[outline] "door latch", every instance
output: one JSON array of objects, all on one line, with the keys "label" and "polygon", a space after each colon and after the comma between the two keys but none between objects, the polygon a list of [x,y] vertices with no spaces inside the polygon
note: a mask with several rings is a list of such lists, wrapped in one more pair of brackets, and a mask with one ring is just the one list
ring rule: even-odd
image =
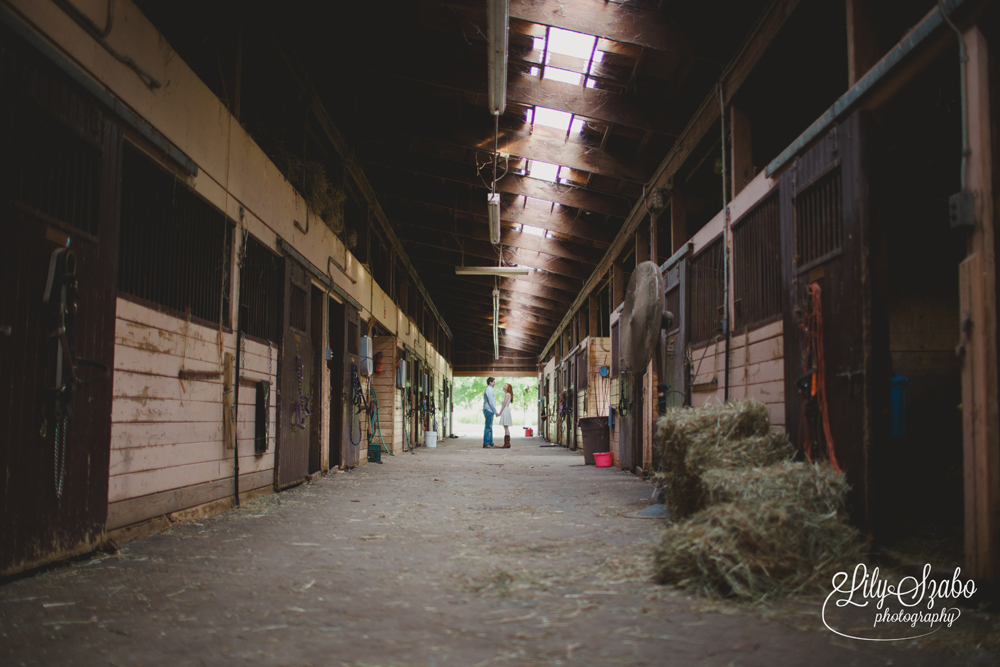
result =
[{"label": "door latch", "polygon": [[850,370],[837,374],[837,378],[846,378],[848,382],[849,395],[853,397],[854,395],[855,378],[862,378],[864,375],[864,369],[858,369],[856,370]]}]

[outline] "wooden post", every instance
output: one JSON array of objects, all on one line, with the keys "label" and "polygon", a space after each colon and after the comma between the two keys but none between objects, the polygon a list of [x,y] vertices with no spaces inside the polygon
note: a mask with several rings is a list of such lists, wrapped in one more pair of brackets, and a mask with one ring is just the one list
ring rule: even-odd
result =
[{"label": "wooden post", "polygon": [[650,218],[649,242],[650,246],[650,259],[659,266],[660,262],[659,258],[658,223],[659,211],[650,211]]},{"label": "wooden post", "polygon": [[871,13],[872,0],[846,0],[847,43],[848,63],[848,87],[852,86],[879,60],[880,54],[875,23]]},{"label": "wooden post", "polygon": [[625,294],[624,273],[622,264],[620,259],[616,259],[612,265],[612,297],[611,310],[613,310],[623,303]]},{"label": "wooden post", "polygon": [[645,230],[644,231],[641,226],[635,231],[635,242],[636,264],[650,260],[650,240],[648,235]]},{"label": "wooden post", "polygon": [[227,352],[224,356],[223,389],[223,413],[224,441],[226,449],[231,449],[235,447],[235,432],[233,420],[233,408],[235,400],[233,354]]},{"label": "wooden post", "polygon": [[671,197],[670,202],[671,232],[671,253],[675,253],[688,241],[687,226],[687,210],[686,203],[683,196],[679,192],[674,192]]},{"label": "wooden post", "polygon": [[971,154],[968,164],[967,188],[975,194],[977,223],[969,238],[967,258],[960,264],[960,311],[963,355],[962,382],[966,574],[978,580],[996,585],[1000,579],[1000,416],[998,412],[998,393],[995,240],[995,216],[992,187],[992,153],[989,62],[988,45],[983,35],[975,25],[964,33],[969,58],[967,69],[967,103],[968,137]]},{"label": "wooden post", "polygon": [[751,135],[751,125],[749,117],[734,105],[731,109],[732,154],[731,165],[732,183],[731,198],[735,198],[754,177],[754,171]]},{"label": "wooden post", "polygon": [[599,295],[598,295],[591,291],[588,298],[589,314],[589,335],[592,337],[600,337],[600,332]]}]

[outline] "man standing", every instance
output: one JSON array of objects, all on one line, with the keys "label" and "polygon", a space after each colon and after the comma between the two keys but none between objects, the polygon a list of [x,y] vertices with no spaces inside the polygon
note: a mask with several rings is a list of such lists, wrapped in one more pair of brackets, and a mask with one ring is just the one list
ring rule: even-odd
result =
[{"label": "man standing", "polygon": [[495,400],[495,394],[494,390],[495,378],[489,377],[487,380],[487,386],[484,392],[484,400],[483,411],[485,419],[485,424],[483,444],[483,448],[493,448],[492,426],[493,418],[497,414]]}]

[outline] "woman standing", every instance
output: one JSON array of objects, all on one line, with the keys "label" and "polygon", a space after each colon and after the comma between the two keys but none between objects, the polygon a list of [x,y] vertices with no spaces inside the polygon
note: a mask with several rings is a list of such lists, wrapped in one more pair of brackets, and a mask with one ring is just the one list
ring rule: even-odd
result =
[{"label": "woman standing", "polygon": [[503,386],[504,396],[502,406],[500,412],[500,423],[505,428],[504,444],[502,448],[511,448],[510,439],[509,428],[513,423],[511,412],[511,407],[513,399],[513,392],[511,384],[508,383]]}]

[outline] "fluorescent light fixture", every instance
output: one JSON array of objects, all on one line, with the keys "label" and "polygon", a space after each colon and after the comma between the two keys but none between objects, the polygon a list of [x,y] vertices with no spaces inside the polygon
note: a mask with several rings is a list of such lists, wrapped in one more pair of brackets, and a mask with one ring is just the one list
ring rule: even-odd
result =
[{"label": "fluorescent light fixture", "polygon": [[455,275],[490,275],[503,276],[528,275],[530,269],[522,266],[508,267],[483,266],[479,267],[470,267],[463,266],[459,267],[455,267]]},{"label": "fluorescent light fixture", "polygon": [[488,44],[489,98],[489,109],[495,115],[502,115],[505,110],[505,104],[507,77],[509,6],[509,0],[488,0],[487,17]]},{"label": "fluorescent light fixture", "polygon": [[489,229],[491,243],[495,245],[500,243],[500,222],[501,218],[500,213],[500,193],[488,193],[488,199]]}]

